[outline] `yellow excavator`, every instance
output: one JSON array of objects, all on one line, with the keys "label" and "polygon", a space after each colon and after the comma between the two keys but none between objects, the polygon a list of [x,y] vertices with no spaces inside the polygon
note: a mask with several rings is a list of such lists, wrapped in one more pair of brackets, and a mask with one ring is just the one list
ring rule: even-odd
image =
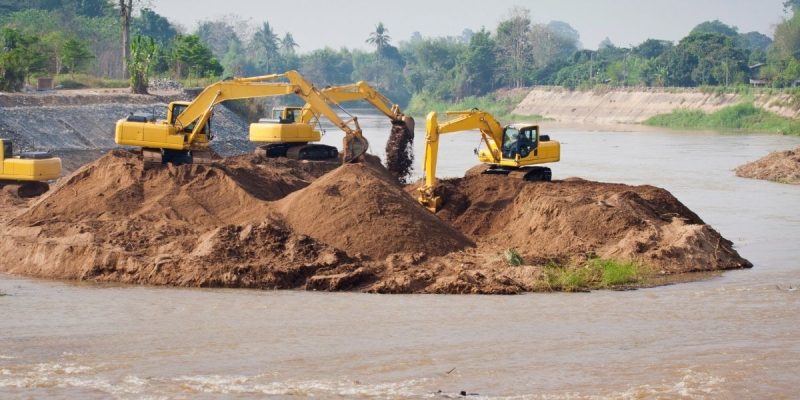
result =
[{"label": "yellow excavator", "polygon": [[538,125],[520,123],[503,126],[489,113],[476,109],[467,111],[447,112],[449,119],[443,122],[438,122],[438,114],[434,112],[429,113],[426,119],[426,136],[424,162],[425,182],[419,189],[418,201],[434,213],[442,206],[442,198],[434,194],[437,182],[436,171],[440,135],[464,131],[479,130],[483,146],[477,154],[480,161],[485,164],[483,173],[505,175],[513,178],[531,181],[550,181],[552,172],[549,168],[534,165],[560,161],[560,142],[550,140],[549,135],[541,135]]},{"label": "yellow excavator", "polygon": [[[117,144],[142,147],[143,160],[147,167],[167,162],[176,164],[193,163],[207,163],[211,161],[211,153],[207,147],[212,138],[211,121],[214,106],[227,100],[242,99],[273,96],[296,95],[305,101],[313,111],[326,117],[345,133],[343,144],[344,162],[353,162],[367,151],[368,146],[355,117],[345,122],[331,108],[331,101],[296,71],[289,71],[285,73],[245,78],[236,78],[215,83],[207,87],[191,102],[173,102],[168,105],[166,120],[156,120],[152,115],[132,114],[116,123],[115,140]],[[259,122],[250,126],[250,140],[257,142],[266,142],[278,148],[270,154],[305,159],[330,158],[338,153],[334,147],[309,143],[321,140],[321,135],[309,124],[287,120]]]},{"label": "yellow excavator", "polygon": [[[360,81],[353,84],[331,86],[321,89],[321,93],[329,100],[337,105],[348,102],[359,101],[366,101],[389,118],[394,126],[401,125],[413,133],[416,124],[413,118],[404,114],[398,105],[393,103],[388,98],[364,81]],[[308,103],[303,106],[288,106],[273,108],[272,113],[272,118],[259,120],[259,123],[273,123],[293,124],[299,122],[313,127],[320,117],[312,104]],[[257,147],[256,153],[264,156],[273,157],[285,154],[285,150],[281,149],[278,144],[270,144]],[[253,135],[253,125],[251,125],[251,141],[260,141],[259,135]]]},{"label": "yellow excavator", "polygon": [[13,145],[10,139],[0,139],[0,187],[13,187],[21,197],[31,197],[39,195],[47,191],[49,187],[46,181],[56,179],[61,175],[61,159],[53,156],[46,152],[22,152],[17,155],[13,155]]}]

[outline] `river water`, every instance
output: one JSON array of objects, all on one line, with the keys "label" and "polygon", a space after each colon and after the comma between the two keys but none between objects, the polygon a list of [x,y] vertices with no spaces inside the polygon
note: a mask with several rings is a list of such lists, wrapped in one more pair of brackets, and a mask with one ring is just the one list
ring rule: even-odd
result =
[{"label": "river water", "polygon": [[[484,398],[542,399],[667,398],[800,398],[800,289],[800,211],[800,187],[736,178],[731,169],[772,151],[800,146],[800,139],[773,135],[665,132],[612,132],[559,129],[547,132],[562,143],[562,162],[552,165],[554,180],[576,175],[595,180],[657,185],[669,190],[737,246],[756,267],[701,281],[627,292],[599,291],[586,294],[545,293],[507,296],[376,295],[351,293],[312,293],[289,291],[214,290],[102,285],[43,281],[0,275],[0,342],[0,398],[111,398],[132,399],[187,398],[195,399],[312,396],[323,398],[458,398],[461,391]],[[463,134],[443,137],[440,176],[458,176],[476,162],[471,149],[478,144],[477,135]],[[376,117],[360,120],[378,155],[388,133],[388,123]],[[336,144],[342,136],[330,129],[324,140]],[[417,129],[417,155],[421,155],[422,129]]]}]

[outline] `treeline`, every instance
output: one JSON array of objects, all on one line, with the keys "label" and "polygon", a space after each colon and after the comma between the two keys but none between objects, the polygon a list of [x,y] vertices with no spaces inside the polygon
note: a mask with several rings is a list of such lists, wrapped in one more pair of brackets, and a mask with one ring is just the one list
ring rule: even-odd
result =
[{"label": "treeline", "polygon": [[[623,86],[675,86],[728,85],[747,84],[753,81],[773,87],[792,86],[800,76],[800,14],[795,12],[800,0],[789,0],[785,5],[788,17],[775,28],[774,40],[759,32],[740,33],[737,28],[716,20],[701,23],[678,42],[650,39],[634,47],[618,47],[606,38],[596,50],[583,49],[578,32],[565,22],[535,23],[527,9],[515,8],[493,29],[465,30],[459,36],[427,38],[415,33],[408,41],[394,42],[386,26],[379,22],[372,32],[365,32],[365,41],[373,47],[369,50],[323,48],[302,52],[290,32],[276,32],[267,21],[254,26],[234,17],[203,21],[189,34],[152,10],[144,8],[130,17],[130,37],[145,36],[153,39],[152,55],[147,57],[147,73],[177,79],[258,75],[296,69],[320,86],[366,80],[403,105],[414,96],[451,100],[488,93],[498,89],[542,85],[556,85],[574,88],[598,85]],[[28,0],[23,7],[17,0],[0,0],[0,25],[2,32],[0,54],[0,90],[19,90],[27,77],[42,74],[84,73],[106,78],[124,78],[121,11],[125,0]]]}]

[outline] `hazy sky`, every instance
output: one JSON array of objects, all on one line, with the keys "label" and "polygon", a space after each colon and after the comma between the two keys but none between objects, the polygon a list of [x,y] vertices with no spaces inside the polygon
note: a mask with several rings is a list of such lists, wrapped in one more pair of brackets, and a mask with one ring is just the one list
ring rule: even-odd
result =
[{"label": "hazy sky", "polygon": [[738,27],[740,32],[759,31],[771,37],[775,26],[784,16],[781,0],[546,0],[532,1],[510,0],[462,0],[458,1],[406,0],[393,1],[375,0],[328,1],[320,0],[260,1],[256,0],[149,0],[150,6],[163,15],[193,32],[198,21],[212,19],[231,14],[240,16],[254,24],[267,20],[281,36],[288,30],[300,45],[299,51],[304,52],[327,46],[332,47],[366,48],[365,40],[379,20],[384,22],[394,43],[408,39],[415,30],[427,37],[459,35],[465,27],[477,31],[483,26],[492,31],[513,6],[519,6],[529,9],[535,22],[565,21],[579,31],[584,47],[594,49],[601,40],[608,36],[616,46],[635,45],[648,38],[679,40],[699,22],[716,19]]}]

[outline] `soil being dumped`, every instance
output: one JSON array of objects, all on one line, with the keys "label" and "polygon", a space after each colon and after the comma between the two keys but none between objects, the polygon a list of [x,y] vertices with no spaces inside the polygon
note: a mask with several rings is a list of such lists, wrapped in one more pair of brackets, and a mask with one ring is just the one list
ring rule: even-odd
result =
[{"label": "soil being dumped", "polygon": [[766,180],[790,184],[800,184],[800,148],[792,150],[774,152],[760,159],[750,163],[745,164],[736,168],[736,175],[741,177]]},{"label": "soil being dumped", "polygon": [[[17,212],[3,214],[1,271],[38,277],[171,285],[326,290],[351,290],[399,293],[514,293],[539,289],[545,264],[578,262],[595,256],[646,263],[664,274],[748,267],[749,263],[734,251],[731,244],[663,189],[647,186],[630,186],[577,180],[528,183],[493,175],[473,175],[443,182],[441,190],[446,205],[436,216],[420,206],[383,166],[374,157],[359,165],[262,158],[252,155],[232,157],[207,165],[168,166],[144,171],[137,155],[117,149],[61,180],[51,191],[32,203],[18,204]],[[524,265],[510,265],[501,254],[512,247],[525,259]]]},{"label": "soil being dumped", "polygon": [[399,182],[403,184],[407,184],[413,167],[413,145],[414,135],[412,122],[411,128],[405,124],[393,123],[389,138],[386,145],[386,163],[387,169],[395,178]]}]

